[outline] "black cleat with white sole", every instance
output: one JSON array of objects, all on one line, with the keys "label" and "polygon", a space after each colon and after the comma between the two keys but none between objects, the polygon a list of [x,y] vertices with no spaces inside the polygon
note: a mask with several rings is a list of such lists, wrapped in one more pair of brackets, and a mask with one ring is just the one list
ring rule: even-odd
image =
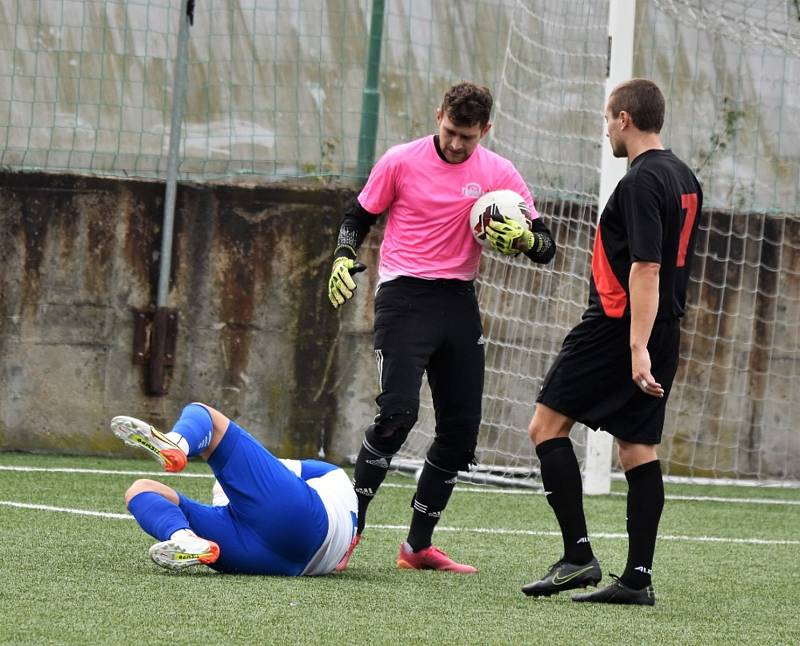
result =
[{"label": "black cleat with white sole", "polygon": [[612,583],[591,593],[578,594],[573,596],[572,600],[578,602],[588,602],[631,605],[642,605],[655,606],[655,597],[653,585],[640,589],[631,588],[626,585],[616,576],[612,574],[613,579]]},{"label": "black cleat with white sole", "polygon": [[550,596],[563,591],[595,585],[601,580],[602,575],[598,560],[594,557],[590,562],[583,564],[573,564],[562,559],[551,566],[546,575],[540,580],[523,586],[522,591],[528,596]]}]

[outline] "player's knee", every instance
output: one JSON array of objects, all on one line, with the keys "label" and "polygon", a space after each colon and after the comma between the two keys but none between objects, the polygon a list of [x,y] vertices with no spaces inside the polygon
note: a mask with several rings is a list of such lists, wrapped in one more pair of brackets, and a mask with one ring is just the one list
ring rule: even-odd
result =
[{"label": "player's knee", "polygon": [[126,491],[124,495],[125,506],[127,507],[131,500],[137,495],[144,492],[151,492],[156,490],[159,483],[153,480],[147,479],[138,479],[132,483],[132,484]]},{"label": "player's knee", "polygon": [[417,420],[419,405],[419,400],[407,398],[395,398],[382,403],[380,410],[373,423],[367,431],[367,441],[377,450],[387,455],[393,455],[400,449]]},{"label": "player's knee", "polygon": [[618,457],[624,471],[628,471],[641,465],[658,459],[657,451],[655,446],[636,443],[630,443],[617,439]]},{"label": "player's knee", "polygon": [[454,472],[468,470],[475,460],[475,450],[477,446],[477,425],[473,433],[471,429],[460,428],[460,432],[450,433],[440,431],[434,440],[427,454],[427,460],[436,467],[444,471]]},{"label": "player's knee", "polygon": [[537,403],[533,417],[528,428],[528,433],[530,438],[536,446],[546,441],[560,437],[568,437],[575,421],[541,403]]}]

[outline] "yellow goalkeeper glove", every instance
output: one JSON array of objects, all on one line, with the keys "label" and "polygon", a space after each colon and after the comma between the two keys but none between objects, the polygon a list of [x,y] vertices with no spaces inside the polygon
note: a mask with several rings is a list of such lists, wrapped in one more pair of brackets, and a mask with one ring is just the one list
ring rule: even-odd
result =
[{"label": "yellow goalkeeper glove", "polygon": [[366,270],[365,265],[350,258],[345,256],[341,256],[334,259],[331,275],[328,284],[328,296],[334,308],[337,308],[351,298],[356,288],[356,284],[352,277],[353,274]]},{"label": "yellow goalkeeper glove", "polygon": [[486,228],[486,235],[493,249],[505,255],[515,255],[529,251],[534,245],[534,235],[529,229],[515,219],[494,216]]}]

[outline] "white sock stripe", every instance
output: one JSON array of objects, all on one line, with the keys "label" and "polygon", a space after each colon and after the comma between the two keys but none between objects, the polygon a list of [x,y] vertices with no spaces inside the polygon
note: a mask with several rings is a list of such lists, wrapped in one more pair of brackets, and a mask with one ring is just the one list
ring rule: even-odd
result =
[{"label": "white sock stripe", "polygon": [[413,502],[413,508],[422,513],[427,513],[428,508],[427,505],[421,503],[415,498]]},{"label": "white sock stripe", "polygon": [[386,454],[382,452],[377,450],[368,442],[366,438],[363,439],[362,444],[365,448],[376,456],[384,458],[388,460],[394,457],[393,454]]}]

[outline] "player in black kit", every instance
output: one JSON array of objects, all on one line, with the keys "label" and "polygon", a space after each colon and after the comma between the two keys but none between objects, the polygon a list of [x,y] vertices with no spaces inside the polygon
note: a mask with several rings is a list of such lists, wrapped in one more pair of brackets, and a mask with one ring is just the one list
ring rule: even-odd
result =
[{"label": "player in black kit", "polygon": [[615,157],[627,157],[631,166],[615,189],[601,215],[594,244],[589,304],[580,322],[566,337],[560,352],[544,380],[529,431],[541,464],[541,475],[547,497],[560,525],[565,552],[542,579],[522,587],[528,596],[548,596],[566,590],[597,584],[603,575],[589,542],[583,507],[581,472],[568,434],[576,421],[614,435],[628,484],[627,508],[628,556],[624,573],[602,589],[572,597],[574,601],[650,605],[656,603],[651,577],[657,530],[664,502],[663,480],[655,446],[661,441],[667,400],[679,359],[680,318],[684,315],[690,265],[702,203],[701,186],[692,171],[670,151],[663,148],[659,135],[664,119],[665,98],[652,81],[634,78],[616,87],[611,93],[605,113],[607,132]]}]

